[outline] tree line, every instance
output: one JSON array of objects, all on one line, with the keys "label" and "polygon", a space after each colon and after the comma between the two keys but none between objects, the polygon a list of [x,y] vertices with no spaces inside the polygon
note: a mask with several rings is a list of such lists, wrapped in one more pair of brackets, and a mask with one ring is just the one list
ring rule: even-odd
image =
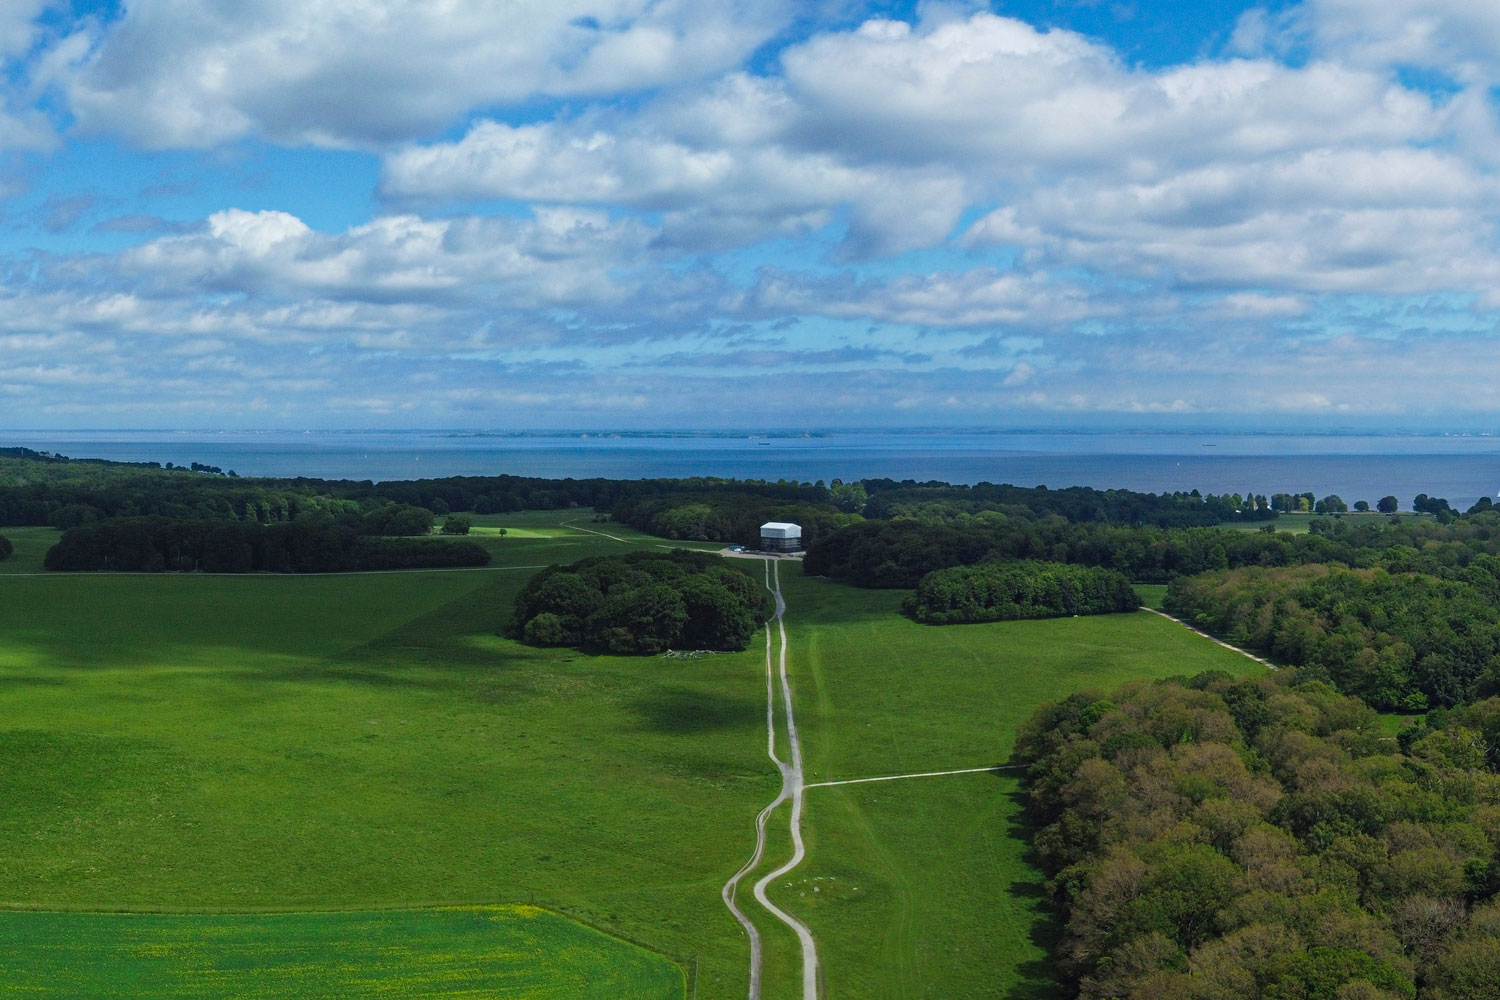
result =
[{"label": "tree line", "polygon": [[746,649],[756,628],[775,612],[768,593],[758,580],[713,555],[679,550],[668,552],[643,552],[587,559],[568,566],[552,566],[532,577],[517,596],[508,635],[537,646],[575,646],[598,652],[653,655],[671,649],[734,651]]},{"label": "tree line", "polygon": [[420,507],[442,517],[453,512],[492,513],[588,506],[605,512],[635,498],[686,492],[707,496],[751,494],[777,504],[808,503],[836,513],[835,492],[823,485],[700,477],[640,480],[545,478],[506,475],[381,482],[307,478],[261,478],[221,476],[151,464],[72,459],[23,449],[0,449],[0,525],[50,525],[61,528],[118,516],[237,520],[270,523],[294,520],[306,510],[364,511],[388,505]]},{"label": "tree line", "polygon": [[1319,565],[1282,569],[1244,569],[1179,578],[1168,587],[1165,609],[1224,637],[1300,667],[1383,709],[1418,711],[1434,706],[1452,706],[1500,691],[1500,627],[1495,610],[1500,604],[1500,557],[1485,554],[1445,578],[1416,573]]},{"label": "tree line", "polygon": [[46,554],[44,564],[48,570],[79,571],[248,573],[255,572],[294,573],[483,566],[491,560],[488,551],[471,541],[361,535],[352,528],[327,521],[300,520],[267,525],[241,522],[177,520],[158,518],[115,518],[68,529]]},{"label": "tree line", "polygon": [[1035,561],[994,562],[935,571],[924,576],[913,594],[903,602],[903,611],[918,621],[929,624],[952,624],[1132,612],[1140,606],[1140,600],[1125,576],[1114,570]]},{"label": "tree line", "polygon": [[948,520],[959,515],[993,511],[1037,517],[1055,515],[1072,522],[1165,527],[1205,526],[1236,520],[1252,521],[1271,520],[1277,516],[1266,497],[1247,494],[1204,495],[1197,491],[1150,494],[1121,489],[1101,490],[1083,486],[1054,489],[982,482],[971,486],[932,482],[918,484],[910,480],[868,479],[861,481],[869,497],[862,511],[867,518],[883,520],[901,518]]},{"label": "tree line", "polygon": [[1024,780],[1036,851],[1064,927],[1054,960],[1070,995],[1095,1000],[1475,1000],[1500,996],[1500,783],[1492,749],[1500,724],[1500,701],[1488,701],[1392,741],[1384,737],[1373,710],[1319,682],[1297,682],[1288,676],[1243,680],[1216,673],[1155,684],[1136,683],[1106,696],[1082,692],[1041,708],[1021,727],[1013,759],[1028,766]]},{"label": "tree line", "polygon": [[1339,563],[1442,574],[1485,554],[1500,554],[1500,512],[1483,512],[1443,522],[1425,518],[1369,518],[1314,522],[1308,534],[1207,527],[1187,528],[1129,527],[1068,521],[1060,517],[1031,518],[1013,513],[985,512],[942,521],[869,521],[844,528],[809,545],[803,572],[875,588],[911,588],[933,570],[997,560],[1032,559],[1117,569],[1136,582],[1157,583],[1209,571],[1243,567]]}]

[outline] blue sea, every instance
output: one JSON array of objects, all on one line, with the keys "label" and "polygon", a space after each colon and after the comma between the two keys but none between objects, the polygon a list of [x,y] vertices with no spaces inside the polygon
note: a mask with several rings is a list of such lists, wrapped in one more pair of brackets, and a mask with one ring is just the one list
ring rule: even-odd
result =
[{"label": "blue sea", "polygon": [[1335,492],[1350,503],[1395,494],[1405,509],[1418,492],[1447,499],[1464,510],[1482,495],[1500,496],[1500,436],[1130,433],[837,431],[808,435],[654,435],[636,433],[491,435],[456,431],[30,431],[0,433],[0,446],[22,446],[79,458],[207,464],[249,476],[302,476],[379,481],[465,475],[633,478],[704,476],[807,481],[877,477],[969,483],[984,481],[1027,486],[1121,488],[1154,493],[1197,489],[1205,493]]}]

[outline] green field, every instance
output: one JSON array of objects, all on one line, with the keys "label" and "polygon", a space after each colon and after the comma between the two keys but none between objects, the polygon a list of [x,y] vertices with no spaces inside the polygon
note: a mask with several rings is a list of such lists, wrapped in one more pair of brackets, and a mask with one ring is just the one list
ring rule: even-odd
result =
[{"label": "green field", "polygon": [[[476,536],[496,557],[489,569],[324,576],[45,575],[38,568],[53,531],[7,530],[18,551],[0,570],[0,906],[24,911],[159,911],[164,934],[193,936],[205,914],[536,904],[654,950],[685,970],[694,999],[745,995],[746,938],[719,901],[719,888],[753,847],[753,817],[780,785],[764,750],[764,648],[689,660],[608,657],[526,647],[498,636],[517,590],[538,566],[663,542],[576,511],[477,518],[508,533]],[[1146,614],[970,626],[920,627],[896,613],[902,595],[808,579],[783,563],[793,677],[810,781],[1002,764],[1018,723],[1035,705],[1081,686],[1109,688],[1131,677],[1259,668],[1163,619]],[[808,790],[808,861],[772,891],[808,920],[819,940],[829,997],[1048,997],[1037,874],[1026,862],[1013,777],[982,774]],[[766,1000],[785,995],[798,974],[792,935],[766,918]],[[468,954],[462,936],[438,949],[439,932],[411,932],[412,952],[396,968]],[[16,941],[45,942],[60,918],[22,911],[5,917]],[[775,821],[766,871],[788,854],[784,816]],[[120,963],[96,949],[76,960],[110,968]],[[20,946],[0,951],[30,966]],[[528,995],[620,996],[608,991]]]},{"label": "green field", "polygon": [[[1128,681],[1219,669],[1240,675],[1264,669],[1160,617],[1145,613],[959,626],[919,626],[896,613],[903,592],[869,591],[784,574],[798,705],[809,782],[1004,764],[1010,754],[1016,726],[1039,704],[1083,687],[1106,691]],[[1041,876],[1026,860],[1017,783],[1011,775],[971,774],[808,790],[808,861],[790,876],[775,898],[807,921],[817,934],[829,997],[1050,999],[1057,992],[1044,963],[1050,926],[1039,907]]]},{"label": "green field", "polygon": [[[779,784],[760,746],[761,651],[678,662],[527,648],[497,635],[529,568],[622,549],[602,536],[576,534],[550,538],[493,540],[495,569],[326,576],[41,575],[0,577],[0,906],[40,908],[241,911],[535,902],[656,949],[699,973],[699,996],[733,995],[744,976],[743,935],[717,897],[722,881],[742,862],[742,843],[702,831],[742,830]],[[546,514],[511,521],[540,530],[562,518]]]},{"label": "green field", "polygon": [[154,1000],[196,1000],[203,997],[274,997],[280,1000],[340,1000],[352,997],[433,998],[512,997],[530,1000],[577,1000],[602,996],[668,1000],[684,997],[683,971],[666,958],[534,907],[511,906],[327,913],[235,915],[87,914],[47,912],[0,912],[0,997],[87,1000],[139,997]]},{"label": "green field", "polygon": [[1167,588],[1165,584],[1145,584],[1135,583],[1133,587],[1145,607],[1161,610],[1164,602]]},{"label": "green field", "polygon": [[[1248,531],[1260,531],[1267,525],[1274,526],[1276,531],[1293,534],[1307,534],[1313,522],[1325,522],[1332,523],[1340,519],[1348,519],[1356,523],[1373,519],[1387,519],[1391,516],[1374,511],[1357,512],[1351,511],[1340,514],[1324,514],[1293,512],[1280,514],[1274,521],[1232,521],[1219,523],[1219,527]],[[1419,518],[1432,519],[1433,515],[1424,513],[1420,514],[1405,510],[1398,513],[1401,518]],[[1370,499],[1372,505],[1376,499]]]}]

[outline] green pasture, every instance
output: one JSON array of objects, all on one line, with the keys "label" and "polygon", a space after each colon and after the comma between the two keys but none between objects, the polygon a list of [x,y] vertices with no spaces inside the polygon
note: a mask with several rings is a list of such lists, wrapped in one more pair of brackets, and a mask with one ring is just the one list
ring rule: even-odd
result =
[{"label": "green pasture", "polygon": [[1136,583],[1132,585],[1144,607],[1161,610],[1164,603],[1167,588],[1166,584],[1144,584]]},{"label": "green pasture", "polygon": [[[297,927],[326,927],[326,941],[357,938],[352,919],[389,920],[394,972],[448,956],[478,976],[473,916],[438,917],[449,908],[533,903],[667,956],[677,996],[685,969],[694,1000],[744,995],[746,939],[719,899],[719,888],[753,848],[753,818],[781,783],[764,749],[764,648],[688,660],[600,657],[522,646],[498,635],[518,589],[537,567],[663,542],[580,510],[479,517],[494,563],[487,569],[332,576],[52,575],[39,570],[52,531],[7,528],[17,555],[0,565],[0,906],[16,912],[0,915],[0,970],[43,970],[41,950],[104,970],[190,970],[233,960],[243,934],[270,946]],[[950,627],[919,626],[897,613],[903,592],[863,590],[802,576],[791,560],[781,564],[798,716],[810,782],[1005,763],[1019,722],[1040,702],[1138,677],[1260,668],[1159,617],[1145,614]],[[1027,862],[1014,775],[979,774],[808,790],[805,822],[809,859],[772,892],[818,935],[829,997],[1051,997],[1037,873]],[[107,952],[109,930],[76,930],[102,910],[130,910],[155,939],[138,964]],[[798,978],[796,938],[762,913],[768,1000],[790,993]],[[567,923],[605,964],[658,961]],[[562,977],[517,996],[646,996],[610,985],[584,992]],[[767,863],[744,887],[790,854],[783,813],[772,821]],[[84,981],[70,995],[122,995]],[[243,914],[283,912],[259,925]],[[231,942],[222,960],[208,945]]]},{"label": "green pasture", "polygon": [[43,572],[43,560],[46,552],[56,541],[60,534],[57,530],[43,527],[0,527],[0,534],[12,542],[14,550],[10,557],[0,561],[0,575]]},{"label": "green pasture", "polygon": [[184,1000],[257,996],[293,1000],[334,1000],[374,996],[394,998],[524,997],[528,1000],[579,1000],[598,997],[679,1000],[686,994],[682,970],[661,956],[534,907],[511,906],[323,913],[202,915],[0,912],[0,997],[70,1000],[110,1000],[120,997]]},{"label": "green pasture", "polygon": [[[1126,681],[1219,669],[1240,675],[1264,669],[1160,617],[1144,613],[958,626],[920,626],[897,613],[903,592],[869,591],[798,576],[783,569],[797,708],[809,782],[991,766],[1008,761],[1017,725],[1039,704],[1082,688],[1107,691]],[[1049,998],[1057,994],[1044,962],[1050,925],[1040,907],[1041,875],[1027,862],[1015,776],[1001,772],[809,789],[806,818],[809,859],[774,891],[778,901],[804,918],[818,935],[829,997],[944,998],[948,997]]]},{"label": "green pasture", "polygon": [[498,636],[516,592],[536,567],[624,549],[603,536],[494,539],[496,563],[485,570],[318,576],[241,576],[57,574],[0,578],[0,907],[68,910],[251,911],[535,902],[661,952],[698,974],[697,996],[731,996],[743,988],[744,935],[719,901],[718,889],[749,851],[753,816],[780,784],[763,753],[762,649],[689,661],[585,656],[570,650],[536,650]]},{"label": "green pasture", "polygon": [[[1375,511],[1359,512],[1351,511],[1340,514],[1325,514],[1294,512],[1282,513],[1273,521],[1237,521],[1222,522],[1217,526],[1237,530],[1260,531],[1267,525],[1273,526],[1276,531],[1293,534],[1307,534],[1314,521],[1332,522],[1338,519],[1347,519],[1357,522],[1373,519],[1386,519],[1392,516]],[[1402,511],[1398,515],[1403,518],[1433,518],[1431,514]],[[1375,503],[1378,498],[1368,498],[1370,503]]]}]

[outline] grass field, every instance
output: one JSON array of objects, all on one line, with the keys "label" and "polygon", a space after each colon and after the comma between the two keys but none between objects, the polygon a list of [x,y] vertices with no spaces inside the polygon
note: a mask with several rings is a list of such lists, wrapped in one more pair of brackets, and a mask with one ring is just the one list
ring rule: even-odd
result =
[{"label": "grass field", "polygon": [[[1341,518],[1358,522],[1373,519],[1388,519],[1391,515],[1380,513],[1372,510],[1367,512],[1348,511],[1342,514],[1290,513],[1282,513],[1273,521],[1236,521],[1222,522],[1218,526],[1237,530],[1254,531],[1262,530],[1265,525],[1273,525],[1276,531],[1294,534],[1305,534],[1309,532],[1311,524],[1316,521],[1331,522]],[[1398,515],[1403,518],[1433,518],[1431,514],[1419,514],[1408,511],[1403,511]]]},{"label": "grass field", "polygon": [[200,1000],[205,997],[274,997],[280,1000],[330,1000],[377,996],[403,1000],[486,997],[560,1000],[605,997],[675,1000],[684,996],[683,970],[661,956],[530,906],[213,916],[196,915],[0,912],[0,996],[48,1000],[114,1000],[123,996],[162,1000]]},{"label": "grass field", "polygon": [[[1243,675],[1263,668],[1160,617],[1145,613],[962,626],[923,627],[897,614],[901,592],[869,591],[784,574],[808,781],[989,766],[1008,760],[1017,724],[1039,704],[1083,687],[1107,691],[1127,681],[1218,669]],[[775,894],[817,932],[829,997],[1049,999],[1057,993],[1044,962],[1050,925],[1039,907],[1041,876],[1026,860],[1017,783],[1011,775],[972,774],[809,790],[809,858]]]},{"label": "grass field", "polygon": [[[602,657],[525,647],[498,636],[516,591],[538,566],[663,542],[576,511],[477,518],[495,561],[489,569],[315,577],[40,574],[40,560],[55,531],[7,530],[18,549],[0,576],[0,905],[13,909],[158,911],[163,935],[220,937],[205,916],[277,911],[342,911],[398,907],[436,921],[432,907],[535,903],[657,951],[687,970],[695,999],[743,997],[747,945],[717,892],[752,849],[752,818],[780,784],[764,752],[764,648],[691,660]],[[1147,614],[938,628],[916,625],[896,613],[902,595],[808,579],[783,564],[794,681],[810,781],[1000,764],[1008,757],[1016,724],[1038,704],[1084,685],[1107,689],[1129,678],[1257,667],[1164,620]],[[1014,778],[980,774],[808,791],[808,861],[772,892],[809,921],[820,941],[829,997],[1050,997],[1037,873],[1026,863]],[[65,917],[7,914],[0,954],[24,965]],[[766,919],[766,1000],[784,995],[797,976],[795,939]],[[442,933],[412,930],[409,966],[448,957],[469,969],[464,933],[434,952]],[[789,853],[784,820],[773,826],[767,869]],[[609,991],[528,996],[635,996]]]},{"label": "grass field", "polygon": [[13,543],[14,551],[10,557],[0,561],[0,575],[43,572],[42,562],[46,552],[57,539],[61,533],[53,529],[37,527],[7,527],[0,530],[0,535],[4,535]]},{"label": "grass field", "polygon": [[1133,588],[1141,599],[1143,606],[1161,611],[1165,599],[1167,587],[1165,584],[1145,584],[1135,583]]},{"label": "grass field", "polygon": [[[777,786],[757,737],[761,723],[761,651],[689,661],[603,657],[525,647],[497,636],[528,569],[623,548],[603,536],[575,534],[492,541],[496,569],[333,576],[40,575],[0,577],[0,906],[78,910],[111,909],[238,911],[538,902],[699,967],[699,996],[733,995],[744,977],[743,936],[718,899],[719,885],[742,862],[742,844],[719,833],[743,830]],[[563,518],[544,514],[510,521],[541,530]]]}]

